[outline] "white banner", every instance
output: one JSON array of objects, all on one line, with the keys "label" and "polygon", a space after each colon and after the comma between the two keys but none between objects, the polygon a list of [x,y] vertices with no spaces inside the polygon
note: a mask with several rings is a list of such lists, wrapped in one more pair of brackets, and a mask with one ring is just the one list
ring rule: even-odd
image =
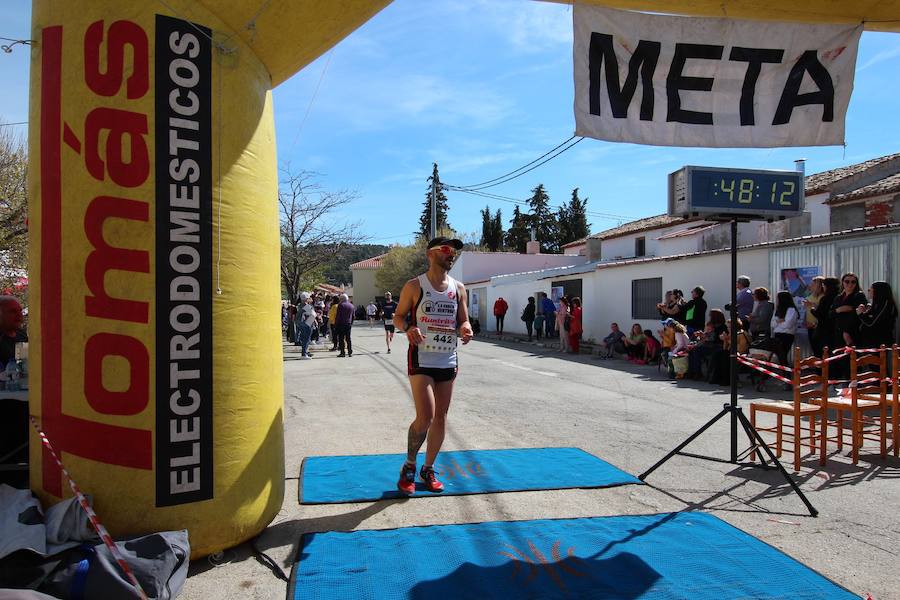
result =
[{"label": "white banner", "polygon": [[573,10],[576,135],[606,140],[656,145],[708,147],[766,147],[839,145],[844,143],[844,121],[853,85],[855,63],[862,26],[784,23],[654,15],[587,6],[576,2]]}]

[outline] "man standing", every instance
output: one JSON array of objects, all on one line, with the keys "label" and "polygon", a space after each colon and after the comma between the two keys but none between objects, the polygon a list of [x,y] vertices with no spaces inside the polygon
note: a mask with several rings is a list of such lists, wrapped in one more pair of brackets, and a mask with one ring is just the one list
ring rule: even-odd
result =
[{"label": "man standing", "polygon": [[556,305],[543,291],[541,294],[541,306],[544,317],[545,329],[545,335],[548,340],[552,338],[555,334],[554,326],[556,317]]},{"label": "man standing", "polygon": [[[736,312],[738,316],[744,323],[748,322],[748,317],[753,312],[754,300],[752,292],[750,288],[750,278],[743,275],[738,277],[735,284],[736,290]],[[726,311],[730,311],[731,307],[729,303],[724,306]]]},{"label": "man standing", "polygon": [[310,295],[306,292],[302,292],[300,296],[301,306],[298,307],[298,341],[301,348],[301,359],[306,360],[313,358],[308,349],[311,338],[312,331],[316,326],[316,313]]},{"label": "man standing", "polygon": [[464,345],[474,336],[468,318],[466,291],[462,283],[451,278],[448,274],[456,254],[464,246],[460,240],[437,236],[427,244],[426,254],[430,267],[426,273],[408,281],[403,287],[393,321],[398,330],[406,333],[409,342],[408,359],[408,373],[417,415],[408,430],[407,458],[402,468],[397,486],[402,493],[410,495],[415,492],[416,461],[419,450],[427,438],[425,462],[419,474],[428,491],[441,492],[444,485],[437,479],[433,466],[444,438],[446,421],[457,371],[457,336],[461,337]]},{"label": "man standing", "polygon": [[390,354],[391,352],[390,344],[394,337],[395,327],[393,323],[393,317],[397,307],[397,303],[392,300],[392,295],[390,291],[385,293],[385,303],[382,308],[382,315],[385,332],[385,336],[387,348],[387,353]]},{"label": "man standing", "polygon": [[498,335],[503,333],[503,329],[505,315],[508,310],[508,304],[503,297],[499,297],[495,302],[493,309],[494,315],[496,319],[496,328]]},{"label": "man standing", "polygon": [[336,324],[338,344],[340,352],[338,357],[352,357],[353,352],[352,349],[351,332],[355,308],[353,304],[349,302],[348,296],[342,293],[339,297],[340,302],[336,311]]},{"label": "man standing", "polygon": [[372,300],[366,307],[366,311],[368,323],[370,328],[372,327],[376,318],[378,308],[376,304]]}]

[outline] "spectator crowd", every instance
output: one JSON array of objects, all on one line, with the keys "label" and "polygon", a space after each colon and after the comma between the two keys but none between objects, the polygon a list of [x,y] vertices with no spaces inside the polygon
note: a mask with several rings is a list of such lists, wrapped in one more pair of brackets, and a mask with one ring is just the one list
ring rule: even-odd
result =
[{"label": "spectator crowd", "polygon": [[[749,276],[738,277],[736,283],[736,336],[738,354],[750,354],[767,361],[789,366],[794,346],[802,341],[797,332],[804,329],[809,346],[803,351],[818,356],[843,348],[871,349],[895,344],[898,311],[892,288],[884,281],[873,282],[864,292],[858,276],[849,271],[840,278],[818,276],[804,283],[807,295],[803,299],[783,290],[773,295],[764,287],[752,287]],[[611,323],[609,333],[599,343],[599,358],[604,359],[621,357],[636,364],[662,364],[673,378],[705,380],[710,383],[728,385],[730,381],[731,305],[710,308],[704,298],[706,291],[702,286],[695,286],[686,298],[681,289],[671,289],[657,306],[661,319],[661,328],[655,332],[636,323],[626,331],[621,330],[618,323]],[[529,339],[559,335],[560,351],[578,353],[582,331],[582,310],[580,298],[562,297],[557,304],[542,293],[537,298],[529,297],[521,316]],[[850,374],[847,358],[834,361],[831,368],[835,379],[844,379]],[[756,374],[757,383],[764,382],[764,376]]]}]

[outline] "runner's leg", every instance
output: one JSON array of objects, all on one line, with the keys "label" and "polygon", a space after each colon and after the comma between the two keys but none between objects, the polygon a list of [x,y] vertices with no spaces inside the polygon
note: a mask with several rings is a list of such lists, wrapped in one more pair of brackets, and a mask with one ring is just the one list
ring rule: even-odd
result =
[{"label": "runner's leg", "polygon": [[446,419],[452,396],[454,380],[451,380],[433,384],[434,403],[433,407],[433,418],[430,426],[428,430],[425,465],[432,467],[441,448],[445,435],[445,431]]},{"label": "runner's leg", "polygon": [[416,413],[415,420],[409,425],[408,434],[407,464],[416,465],[416,457],[427,436],[435,415],[435,397],[434,392],[435,384],[431,377],[424,375],[411,375],[410,381]]}]

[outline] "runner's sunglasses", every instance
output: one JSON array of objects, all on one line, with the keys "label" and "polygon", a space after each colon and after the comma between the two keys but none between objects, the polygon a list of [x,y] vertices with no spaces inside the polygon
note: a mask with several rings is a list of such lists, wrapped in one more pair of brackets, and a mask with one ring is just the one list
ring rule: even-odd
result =
[{"label": "runner's sunglasses", "polygon": [[455,255],[457,251],[452,246],[444,245],[440,245],[442,246],[437,246],[432,249],[439,251],[441,254],[448,255]]}]

